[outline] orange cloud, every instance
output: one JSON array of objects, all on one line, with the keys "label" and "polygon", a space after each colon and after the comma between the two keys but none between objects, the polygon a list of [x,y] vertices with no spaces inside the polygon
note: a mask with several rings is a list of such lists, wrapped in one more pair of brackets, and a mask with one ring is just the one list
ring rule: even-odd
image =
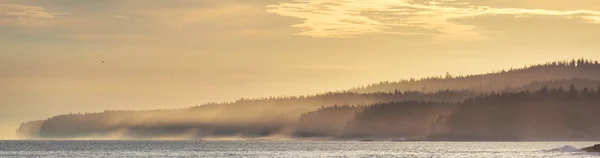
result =
[{"label": "orange cloud", "polygon": [[535,15],[560,16],[584,19],[591,23],[596,23],[600,22],[600,12],[589,10],[556,10],[534,9],[512,8],[495,8],[487,6],[471,6],[467,1],[453,0],[440,0],[421,3],[417,3],[410,0],[379,0],[375,1],[347,0],[340,1],[336,0],[292,0],[268,6],[266,11],[284,16],[304,19],[303,23],[292,26],[303,30],[297,35],[303,35],[315,37],[350,37],[358,35],[373,34],[381,33],[386,34],[418,34],[424,32],[416,32],[405,29],[408,28],[421,28],[427,30],[437,30],[436,37],[444,39],[477,39],[482,38],[479,33],[473,30],[474,25],[460,24],[451,20],[455,19],[485,15],[507,15],[518,16]]},{"label": "orange cloud", "polygon": [[62,16],[67,16],[70,14],[66,13],[51,12],[44,8],[36,6],[32,6],[16,4],[0,4],[0,20],[0,25],[15,25],[29,27],[43,27],[54,26],[56,23],[56,21],[50,20]]}]

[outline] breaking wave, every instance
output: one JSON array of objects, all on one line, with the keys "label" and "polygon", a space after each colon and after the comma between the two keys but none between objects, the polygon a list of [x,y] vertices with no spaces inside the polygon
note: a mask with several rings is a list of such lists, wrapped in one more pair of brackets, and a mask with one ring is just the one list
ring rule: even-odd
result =
[{"label": "breaking wave", "polygon": [[552,152],[580,152],[582,151],[573,146],[567,145],[564,146],[559,148],[549,149],[551,150],[547,150],[545,151]]}]

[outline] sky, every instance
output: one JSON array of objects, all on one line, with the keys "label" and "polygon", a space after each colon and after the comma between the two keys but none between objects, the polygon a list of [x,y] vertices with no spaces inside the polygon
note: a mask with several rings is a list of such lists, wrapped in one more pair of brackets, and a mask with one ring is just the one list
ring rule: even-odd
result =
[{"label": "sky", "polygon": [[55,115],[73,112],[96,112],[106,110],[180,108],[211,102],[231,101],[241,98],[308,94],[347,89],[380,81],[437,76],[448,72],[452,74],[475,74],[557,60],[576,58],[600,59],[600,1],[596,0],[0,0],[0,139],[14,138],[14,133],[20,122],[47,118]]}]

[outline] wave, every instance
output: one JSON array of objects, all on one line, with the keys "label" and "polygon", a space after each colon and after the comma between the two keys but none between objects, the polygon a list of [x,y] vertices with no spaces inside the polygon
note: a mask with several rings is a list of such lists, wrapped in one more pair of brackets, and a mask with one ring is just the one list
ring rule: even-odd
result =
[{"label": "wave", "polygon": [[581,150],[576,148],[576,147],[568,145],[566,145],[564,146],[559,148],[549,149],[551,150],[547,150],[545,151],[552,152],[584,152]]},{"label": "wave", "polygon": [[565,146],[558,148],[551,149],[549,150],[544,150],[547,152],[557,152],[570,153],[568,154],[574,156],[579,157],[587,157],[591,156],[593,157],[600,156],[600,153],[598,152],[586,152],[573,146],[569,145],[565,145]]}]

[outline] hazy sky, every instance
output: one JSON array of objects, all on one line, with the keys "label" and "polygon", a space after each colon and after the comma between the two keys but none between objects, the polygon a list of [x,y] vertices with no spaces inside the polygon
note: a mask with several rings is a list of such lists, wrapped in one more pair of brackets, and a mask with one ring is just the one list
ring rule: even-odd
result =
[{"label": "hazy sky", "polygon": [[340,90],[384,80],[440,75],[445,73],[462,74],[482,73],[512,67],[521,67],[527,64],[582,57],[600,60],[600,1],[596,0],[0,0],[0,138],[11,138],[19,122],[45,118],[58,114],[73,112],[91,112],[114,109],[178,108],[213,101],[235,100],[241,97],[311,94],[333,90]]}]

